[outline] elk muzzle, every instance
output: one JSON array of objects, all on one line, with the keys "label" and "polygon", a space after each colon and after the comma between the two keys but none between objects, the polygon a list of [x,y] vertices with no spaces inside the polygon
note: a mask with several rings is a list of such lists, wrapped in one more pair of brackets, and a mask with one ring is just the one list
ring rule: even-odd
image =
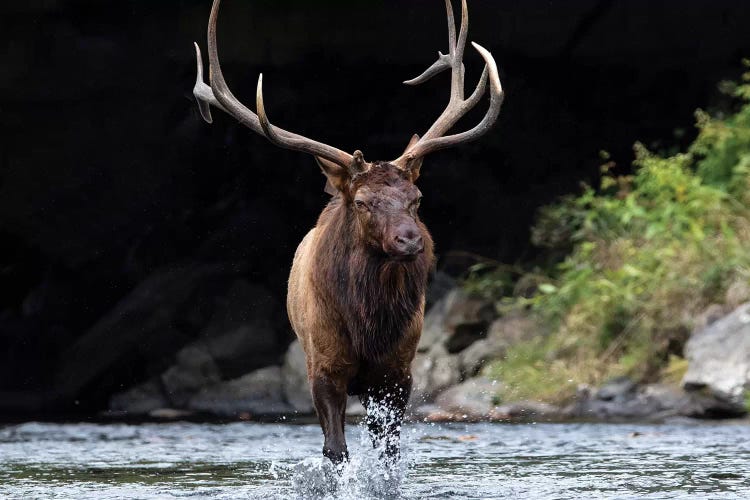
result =
[{"label": "elk muzzle", "polygon": [[419,228],[413,220],[409,219],[408,221],[402,221],[395,224],[384,246],[385,252],[391,257],[401,259],[410,259],[415,257],[424,251],[424,241]]}]

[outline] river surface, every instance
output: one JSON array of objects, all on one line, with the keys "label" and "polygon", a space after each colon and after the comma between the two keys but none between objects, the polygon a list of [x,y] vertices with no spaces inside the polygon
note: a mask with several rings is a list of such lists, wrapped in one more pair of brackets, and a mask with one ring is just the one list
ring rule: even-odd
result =
[{"label": "river surface", "polygon": [[510,498],[514,499],[645,498],[750,498],[750,424],[674,424],[670,425],[592,424],[404,424],[403,457],[398,468],[382,465],[360,426],[350,425],[347,431],[351,462],[338,472],[320,456],[322,437],[318,425],[237,423],[225,424],[168,423],[162,424],[67,424],[29,423],[0,427],[0,498],[37,499],[193,498],[254,499],[283,498]]}]

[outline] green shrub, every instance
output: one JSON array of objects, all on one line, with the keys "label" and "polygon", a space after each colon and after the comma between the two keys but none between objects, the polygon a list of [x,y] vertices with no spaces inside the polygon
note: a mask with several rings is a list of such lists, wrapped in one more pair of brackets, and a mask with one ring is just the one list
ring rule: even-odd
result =
[{"label": "green shrub", "polygon": [[[487,370],[504,381],[509,395],[555,400],[564,399],[578,383],[598,384],[610,377],[625,375],[644,382],[664,377],[674,381],[678,368],[664,370],[680,356],[694,319],[708,304],[723,302],[727,284],[750,276],[750,82],[750,73],[745,73],[742,85],[723,85],[740,101],[736,112],[712,117],[702,111],[696,112],[699,135],[686,152],[662,157],[636,143],[633,176],[611,175],[611,162],[603,166],[600,188],[586,187],[581,195],[564,197],[559,203],[541,209],[531,239],[538,246],[567,252],[565,258],[545,275],[532,298],[508,298],[508,275],[501,279],[503,293],[494,296],[501,302],[529,306],[551,332],[548,337],[510,349],[506,359],[495,362]],[[483,290],[492,290],[486,276]]]}]

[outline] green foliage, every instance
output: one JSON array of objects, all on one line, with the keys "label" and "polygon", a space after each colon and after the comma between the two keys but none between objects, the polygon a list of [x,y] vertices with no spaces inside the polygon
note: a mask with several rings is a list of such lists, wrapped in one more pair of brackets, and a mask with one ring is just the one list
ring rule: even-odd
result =
[{"label": "green foliage", "polygon": [[489,299],[505,296],[512,293],[514,282],[520,270],[492,261],[484,261],[471,266],[468,275],[464,281],[464,288],[469,294]]},{"label": "green foliage", "polygon": [[742,84],[724,85],[740,102],[735,113],[711,117],[700,110],[697,114],[698,137],[686,152],[664,157],[650,152],[642,144],[635,144],[635,170],[632,176],[611,175],[612,162],[603,165],[600,189],[586,187],[581,195],[564,197],[559,203],[541,209],[531,240],[541,247],[567,250],[567,256],[537,285],[537,293],[530,299],[511,299],[528,304],[552,333],[548,337],[510,349],[507,359],[496,362],[487,369],[520,396],[556,400],[570,394],[572,385],[580,383],[597,384],[613,376],[627,375],[639,380],[675,379],[684,367],[678,358],[696,315],[710,303],[723,302],[727,284],[750,276],[750,118],[750,71]]}]

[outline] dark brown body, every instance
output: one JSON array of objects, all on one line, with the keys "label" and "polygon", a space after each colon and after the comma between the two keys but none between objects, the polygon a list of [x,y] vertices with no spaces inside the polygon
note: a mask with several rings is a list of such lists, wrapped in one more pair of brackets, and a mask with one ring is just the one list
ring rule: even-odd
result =
[{"label": "dark brown body", "polygon": [[297,249],[290,277],[287,304],[290,321],[306,352],[308,376],[315,406],[325,435],[324,454],[336,462],[346,457],[346,444],[344,438],[344,415],[347,394],[358,395],[366,407],[374,403],[392,408],[394,417],[389,423],[377,422],[371,418],[369,424],[375,440],[388,437],[390,453],[397,453],[398,428],[411,390],[410,364],[414,357],[423,324],[425,291],[428,275],[433,263],[433,244],[426,227],[415,217],[424,242],[424,250],[411,260],[396,260],[368,245],[359,227],[355,210],[340,193],[332,199],[319,218],[317,225],[306,236]]}]

